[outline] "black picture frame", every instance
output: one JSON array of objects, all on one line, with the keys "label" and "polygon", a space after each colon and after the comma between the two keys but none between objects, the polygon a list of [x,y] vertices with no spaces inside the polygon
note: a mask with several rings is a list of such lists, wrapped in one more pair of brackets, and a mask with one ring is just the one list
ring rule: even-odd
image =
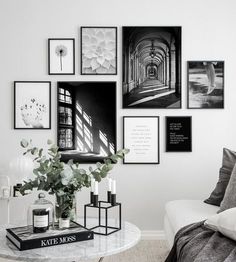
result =
[{"label": "black picture frame", "polygon": [[[82,26],[80,29],[80,74],[83,75],[117,75],[117,51],[117,27],[109,26]],[[88,73],[84,72],[83,67],[83,30],[85,29],[102,29],[106,30],[107,29],[111,29],[115,30],[115,64],[115,71],[110,73],[103,72],[99,73],[93,72]],[[97,48],[98,51],[99,47],[99,45]],[[93,69],[92,71],[94,71]]]},{"label": "black picture frame", "polygon": [[166,116],[166,152],[192,152],[192,116]]},{"label": "black picture frame", "polygon": [[[222,60],[195,60],[191,61],[187,61],[187,109],[224,109],[225,101],[225,62]],[[211,77],[211,69],[214,73],[215,77]],[[210,68],[211,64],[214,70]],[[212,82],[216,84],[211,85]]]},{"label": "black picture frame", "polygon": [[[125,156],[123,160],[123,164],[160,164],[160,125],[159,116],[123,116],[123,148],[127,148],[131,150],[130,151],[129,154]],[[156,150],[154,150],[156,155],[156,160],[152,161],[148,161],[150,160],[150,156],[148,157],[149,156],[145,157],[149,160],[145,161],[127,161],[126,159],[128,155],[132,154],[132,150],[126,142],[126,124],[125,120],[127,119],[156,119],[156,125],[157,123],[156,130],[152,132],[154,133],[151,135],[155,135],[156,142]],[[151,143],[147,146],[154,145],[155,145],[155,143],[149,142]],[[141,125],[144,125],[144,121],[143,121]],[[147,127],[143,127],[141,128],[145,128]]]},{"label": "black picture frame", "polygon": [[[122,107],[125,109],[181,109],[182,107],[182,26],[124,26],[122,29],[122,68],[123,72],[122,77]],[[154,72],[152,80],[148,73],[152,66]],[[176,63],[172,64],[170,53],[175,60]],[[145,59],[140,56],[146,56]],[[153,57],[150,53],[154,53]],[[151,80],[154,83],[150,84]],[[165,38],[167,34],[169,37]],[[138,49],[140,45],[140,51]]]},{"label": "black picture frame", "polygon": [[[114,81],[57,81],[57,143],[62,156],[60,160],[66,162],[70,159],[74,159],[74,162],[85,163],[94,163],[102,161],[108,156],[116,152],[117,148],[117,121],[116,82]],[[78,128],[78,121],[81,122],[82,113],[78,113],[81,109],[84,116],[92,120],[90,130],[92,134],[93,143],[99,144],[97,141],[98,137],[97,132],[98,126],[102,126],[106,131],[101,130],[102,132],[107,134],[106,137],[108,141],[109,151],[106,156],[100,156],[96,157],[95,153],[91,149],[90,156],[86,156],[87,152],[79,152],[78,155],[69,153],[76,149],[76,144],[78,147],[78,143],[85,148],[85,137],[81,138],[79,142],[78,133],[80,128]],[[61,147],[60,137],[60,128],[71,129],[70,134],[74,142],[69,145]],[[61,124],[60,106],[70,108],[72,108],[71,115],[71,126],[67,124]],[[60,88],[63,88],[72,93],[71,104],[60,101]],[[84,119],[82,119],[83,125],[83,133],[88,132],[85,129],[87,125]],[[101,137],[99,132],[99,142],[101,146],[101,140],[105,137]],[[77,97],[81,97],[82,103],[77,98]],[[79,96],[78,89],[82,90]],[[92,126],[97,129],[92,131]],[[77,115],[79,115],[79,120]]]},{"label": "black picture frame", "polygon": [[[48,41],[48,75],[75,75],[75,39],[73,38],[49,38]],[[51,44],[53,41],[62,42],[72,42],[72,46],[71,50],[72,54],[72,58],[70,60],[72,59],[72,61],[66,63],[69,63],[71,67],[71,70],[64,71],[60,72],[54,68],[54,70],[52,70],[51,59],[52,61],[51,57],[52,53]],[[60,53],[60,48],[59,48],[57,54],[60,58],[60,65],[62,66],[62,55],[58,55],[63,52],[62,48]],[[59,47],[63,45],[61,45],[56,46]],[[55,53],[57,52],[54,49]],[[67,48],[65,47],[66,49],[64,50],[67,50]],[[67,53],[67,52],[68,51],[64,52]],[[62,67],[61,68],[62,71]]]},{"label": "black picture frame", "polygon": [[[31,129],[46,130],[51,129],[51,81],[14,81],[14,129],[33,130]],[[46,109],[43,110],[48,111],[47,116],[48,121],[46,127],[42,126],[42,120],[37,120],[38,122],[35,121],[37,113],[39,116],[41,110],[38,108],[41,106],[41,102],[37,102],[37,99],[42,99],[43,94],[48,96],[46,99],[49,101],[44,101]],[[18,90],[20,86],[25,84],[25,87],[30,84],[30,89],[24,90],[22,96],[27,96],[24,103],[27,102],[28,104],[21,105],[24,102],[18,103],[19,97]],[[34,97],[31,97],[33,91],[35,87],[31,87],[39,84],[46,85],[48,89],[47,94],[43,93],[42,87]],[[27,108],[29,110],[28,113],[20,113],[20,109],[21,111],[24,106],[24,112]],[[19,115],[21,115],[21,120],[20,122]],[[29,126],[31,127],[26,127]]]}]

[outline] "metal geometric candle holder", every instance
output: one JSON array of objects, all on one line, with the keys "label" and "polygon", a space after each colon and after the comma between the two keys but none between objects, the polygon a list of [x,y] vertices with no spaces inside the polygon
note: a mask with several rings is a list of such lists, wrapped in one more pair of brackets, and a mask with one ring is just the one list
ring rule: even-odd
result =
[{"label": "metal geometric candle holder", "polygon": [[[112,204],[106,201],[99,201],[99,203],[97,207],[90,203],[91,204],[88,204],[84,205],[84,227],[89,230],[91,230],[95,233],[93,234],[104,235],[109,235],[118,231],[121,230],[121,203],[117,203],[114,205],[110,205]],[[95,226],[90,228],[87,228],[87,208],[94,208],[98,209],[98,225]],[[108,217],[110,208],[111,209],[116,207],[120,208],[119,209],[119,214],[118,227],[110,226],[109,223],[109,219]],[[102,224],[101,217],[101,213],[103,209],[105,213],[105,224]],[[99,229],[103,229],[105,233],[99,232],[96,230],[101,230]]]}]

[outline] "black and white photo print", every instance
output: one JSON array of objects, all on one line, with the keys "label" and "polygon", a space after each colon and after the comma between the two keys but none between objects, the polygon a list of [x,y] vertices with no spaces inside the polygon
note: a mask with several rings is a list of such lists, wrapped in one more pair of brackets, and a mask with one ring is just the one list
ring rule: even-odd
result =
[{"label": "black and white photo print", "polygon": [[33,81],[34,82],[24,81],[15,81],[14,84],[14,129],[51,129],[51,82]]},{"label": "black and white photo print", "polygon": [[116,151],[116,82],[58,82],[58,144],[62,157],[62,161],[66,162],[70,159],[72,159],[76,162],[85,163],[93,163],[99,161],[112,154]]},{"label": "black and white photo print", "polygon": [[48,74],[51,75],[74,75],[75,73],[75,39],[67,38],[55,38],[51,39],[48,39]]},{"label": "black and white photo print", "polygon": [[81,75],[117,75],[117,27],[81,27]]},{"label": "black and white photo print", "polygon": [[123,108],[160,108],[170,109],[181,108],[181,27],[123,27]]},{"label": "black and white photo print", "polygon": [[224,108],[224,61],[188,61],[188,108],[195,109],[209,108],[210,109],[220,109]]}]

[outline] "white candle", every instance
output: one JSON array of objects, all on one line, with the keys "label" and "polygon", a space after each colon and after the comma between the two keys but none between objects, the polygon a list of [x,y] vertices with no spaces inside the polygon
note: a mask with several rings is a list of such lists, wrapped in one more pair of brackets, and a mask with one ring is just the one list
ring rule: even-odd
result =
[{"label": "white candle", "polygon": [[94,195],[98,195],[98,183],[99,182],[95,181],[94,186]]},{"label": "white candle", "polygon": [[91,178],[91,192],[94,192],[95,179],[93,178]]},{"label": "white candle", "polygon": [[112,194],[116,194],[116,181],[114,180],[112,180]]},{"label": "white candle", "polygon": [[108,178],[108,191],[111,191],[112,189],[112,179],[110,178]]}]

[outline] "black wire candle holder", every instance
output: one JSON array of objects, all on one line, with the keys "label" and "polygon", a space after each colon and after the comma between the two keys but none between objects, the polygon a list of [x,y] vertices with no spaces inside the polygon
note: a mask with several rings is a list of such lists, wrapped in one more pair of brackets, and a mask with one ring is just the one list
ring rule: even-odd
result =
[{"label": "black wire candle holder", "polygon": [[[121,203],[116,202],[116,203],[112,205],[112,204],[106,201],[98,201],[98,206],[96,206],[92,203],[91,203],[84,205],[84,226],[85,228],[94,232],[94,234],[103,235],[109,235],[118,231],[121,230]],[[90,228],[87,227],[87,208],[96,208],[98,211],[98,225],[95,226]],[[108,217],[110,208],[111,209],[116,207],[117,209],[117,206],[119,211],[118,220],[118,225],[117,227],[109,225],[109,219]],[[103,209],[105,212],[105,222],[103,225],[101,215]],[[100,232],[98,232],[99,230],[104,231],[104,233]]]}]

